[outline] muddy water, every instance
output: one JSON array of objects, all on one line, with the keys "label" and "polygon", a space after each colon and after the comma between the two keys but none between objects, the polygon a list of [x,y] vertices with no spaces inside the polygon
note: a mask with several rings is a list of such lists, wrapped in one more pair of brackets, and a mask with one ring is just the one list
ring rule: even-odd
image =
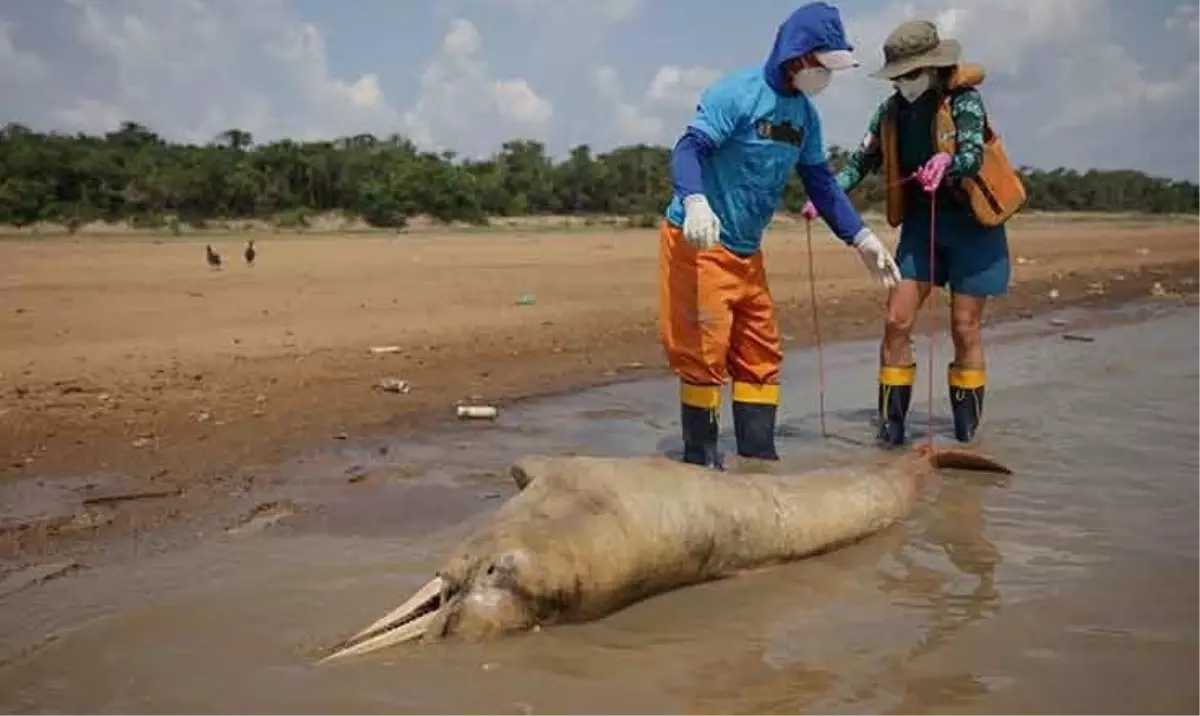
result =
[{"label": "muddy water", "polygon": [[[648,600],[600,622],[552,629],[487,645],[449,645],[393,650],[320,668],[310,664],[317,651],[373,619],[426,579],[455,540],[511,491],[502,468],[521,453],[538,451],[625,455],[678,448],[674,384],[664,381],[625,385],[508,409],[496,424],[470,426],[435,443],[345,444],[280,467],[275,498],[321,508],[245,534],[218,532],[193,548],[87,569],[0,599],[0,709],[13,712],[725,712],[1194,712],[1197,708],[1197,311],[1191,308],[1158,314],[1136,323],[1087,332],[1095,342],[1069,342],[1019,323],[992,332],[985,449],[1005,458],[1018,473],[1003,482],[960,473],[945,474],[908,521],[865,542],[816,559]],[[790,354],[779,444],[792,467],[872,459],[867,418],[874,400],[874,345],[852,344],[826,350],[828,440],[819,437],[811,354]],[[936,361],[935,430],[946,440],[943,340]],[[912,423],[918,439],[926,422],[926,371],[922,367]],[[348,488],[346,474],[363,477]]]}]

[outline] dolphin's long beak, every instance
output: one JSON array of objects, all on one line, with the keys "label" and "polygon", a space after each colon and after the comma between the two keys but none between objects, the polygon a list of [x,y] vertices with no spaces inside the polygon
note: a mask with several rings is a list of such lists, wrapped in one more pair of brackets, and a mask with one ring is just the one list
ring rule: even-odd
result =
[{"label": "dolphin's long beak", "polygon": [[332,653],[322,659],[321,663],[347,656],[367,653],[422,637],[436,616],[440,607],[444,580],[439,576],[428,582],[404,603],[344,642]]}]

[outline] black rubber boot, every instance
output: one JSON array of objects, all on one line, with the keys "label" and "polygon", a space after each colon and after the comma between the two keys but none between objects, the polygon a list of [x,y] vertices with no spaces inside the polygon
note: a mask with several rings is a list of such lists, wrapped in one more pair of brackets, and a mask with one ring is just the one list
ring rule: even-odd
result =
[{"label": "black rubber boot", "polygon": [[721,398],[721,385],[697,385],[680,381],[681,427],[684,446],[683,462],[718,469],[723,469],[718,451],[719,423],[719,410]]},{"label": "black rubber boot", "polygon": [[681,422],[684,447],[683,462],[707,467],[719,470],[724,469],[718,452],[719,422],[719,409],[699,407],[683,403],[681,407]]},{"label": "black rubber boot", "polygon": [[742,402],[734,400],[732,408],[738,456],[766,460],[779,460],[775,445],[775,432],[777,405]]},{"label": "black rubber boot", "polygon": [[953,417],[955,438],[960,442],[967,443],[974,439],[982,417],[986,375],[984,369],[960,369],[951,364],[948,371],[948,383],[950,402]]},{"label": "black rubber boot", "polygon": [[877,437],[880,447],[891,448],[902,445],[906,439],[906,419],[911,401],[913,384],[915,377],[915,364],[908,366],[881,366],[879,378],[878,397],[878,408],[879,427]]}]

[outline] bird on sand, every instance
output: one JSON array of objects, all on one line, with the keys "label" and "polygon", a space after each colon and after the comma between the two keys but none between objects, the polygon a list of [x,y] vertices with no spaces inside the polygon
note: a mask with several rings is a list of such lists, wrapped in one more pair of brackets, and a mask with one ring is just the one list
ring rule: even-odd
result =
[{"label": "bird on sand", "polygon": [[218,253],[214,251],[209,243],[206,247],[206,256],[208,264],[213,268],[221,268],[221,257]]},{"label": "bird on sand", "polygon": [[253,265],[255,259],[256,253],[254,246],[254,240],[250,238],[244,251],[244,259],[248,265]]}]

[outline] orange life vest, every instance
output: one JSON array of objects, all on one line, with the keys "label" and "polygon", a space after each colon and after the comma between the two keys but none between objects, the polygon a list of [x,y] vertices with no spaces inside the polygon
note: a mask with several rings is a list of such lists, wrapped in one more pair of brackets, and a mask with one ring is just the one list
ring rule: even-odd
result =
[{"label": "orange life vest", "polygon": [[[977,175],[963,178],[960,184],[972,212],[978,221],[987,226],[999,226],[1019,211],[1026,199],[1026,191],[1020,177],[1009,160],[1001,140],[985,117],[982,165]],[[905,215],[905,187],[901,184],[895,102],[890,101],[880,126],[880,139],[885,190],[887,222],[893,227],[899,226]],[[985,74],[983,68],[975,64],[959,64],[953,71],[937,110],[936,119],[932,128],[935,151],[955,154],[957,142],[957,130],[953,120],[951,103],[956,92],[982,84]]]}]

